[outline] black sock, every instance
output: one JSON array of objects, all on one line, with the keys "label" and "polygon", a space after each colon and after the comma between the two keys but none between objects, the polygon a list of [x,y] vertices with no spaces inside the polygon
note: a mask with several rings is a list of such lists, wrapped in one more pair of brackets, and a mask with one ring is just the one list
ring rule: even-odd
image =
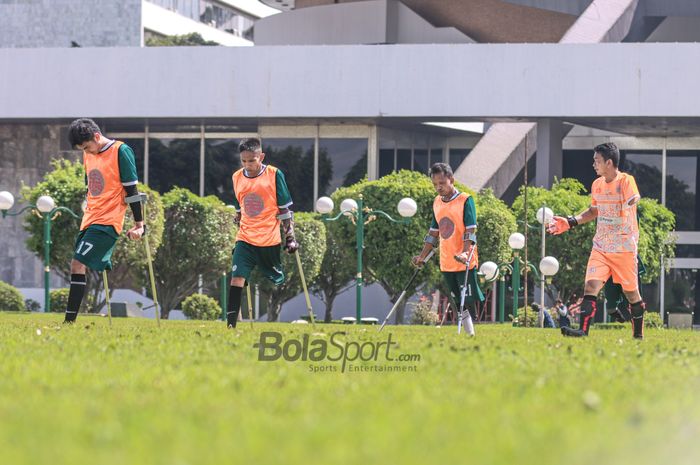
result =
[{"label": "black sock", "polygon": [[580,325],[580,330],[584,332],[587,336],[597,310],[597,297],[592,295],[585,295],[582,302],[581,307],[581,312],[580,316],[581,320]]},{"label": "black sock", "polygon": [[632,323],[633,329],[633,336],[636,338],[643,338],[644,320],[645,305],[643,301],[636,302],[638,303],[631,304]]},{"label": "black sock", "polygon": [[70,287],[67,308],[65,314],[65,322],[72,322],[76,320],[79,309],[84,296],[86,285],[86,274],[71,274]]},{"label": "black sock", "polygon": [[238,317],[240,311],[241,303],[242,287],[230,286],[229,290],[229,294],[227,314],[227,325],[235,328],[237,323]]}]

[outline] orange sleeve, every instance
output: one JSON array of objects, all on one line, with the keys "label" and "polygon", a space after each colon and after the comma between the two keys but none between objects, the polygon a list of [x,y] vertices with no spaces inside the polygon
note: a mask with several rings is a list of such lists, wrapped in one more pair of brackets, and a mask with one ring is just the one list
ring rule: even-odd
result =
[{"label": "orange sleeve", "polygon": [[636,197],[639,197],[640,195],[636,182],[633,176],[628,176],[625,177],[626,182],[623,183],[622,188],[623,198],[626,204],[629,204],[630,201]]}]

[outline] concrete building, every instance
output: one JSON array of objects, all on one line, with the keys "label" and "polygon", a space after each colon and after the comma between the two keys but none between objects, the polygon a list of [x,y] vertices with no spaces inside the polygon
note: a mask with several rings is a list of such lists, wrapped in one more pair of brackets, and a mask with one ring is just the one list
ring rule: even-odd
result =
[{"label": "concrete building", "polygon": [[[452,163],[460,180],[476,189],[490,187],[508,202],[522,181],[524,158],[534,184],[549,186],[555,177],[577,177],[589,186],[593,176],[590,166],[591,148],[598,143],[612,139],[622,148],[626,168],[636,174],[642,194],[666,204],[678,217],[679,248],[670,273],[644,291],[651,308],[696,307],[700,294],[700,216],[697,185],[700,178],[700,97],[696,89],[700,64],[700,3],[688,0],[302,0],[262,1],[282,12],[256,20],[253,31],[254,47],[142,48],[144,30],[157,32],[157,25],[145,27],[145,11],[168,3],[184,17],[182,5],[194,2],[104,2],[124,25],[119,31],[137,31],[117,41],[115,33],[85,24],[85,44],[91,47],[71,48],[64,38],[53,36],[52,43],[36,43],[33,37],[12,45],[0,22],[0,46],[0,61],[5,71],[0,74],[0,190],[17,191],[20,180],[33,184],[54,155],[74,156],[61,135],[71,118],[85,114],[97,118],[109,135],[124,139],[137,150],[140,177],[162,192],[177,184],[203,194],[217,194],[226,202],[228,175],[217,167],[231,162],[231,149],[239,137],[260,133],[273,161],[283,165],[291,160],[306,160],[315,182],[300,181],[292,187],[299,209],[310,210],[315,199],[366,174],[372,179],[401,168],[423,170],[438,159]],[[0,251],[0,278],[22,287],[38,282],[38,269],[23,248],[21,223],[4,220],[0,227],[13,246]],[[10,10],[22,22],[16,2],[0,2],[0,19]],[[85,63],[124,63],[122,74],[107,66],[96,66],[85,74]],[[243,4],[261,7],[261,2],[216,2],[212,4]],[[36,2],[51,5],[65,2]]]}]

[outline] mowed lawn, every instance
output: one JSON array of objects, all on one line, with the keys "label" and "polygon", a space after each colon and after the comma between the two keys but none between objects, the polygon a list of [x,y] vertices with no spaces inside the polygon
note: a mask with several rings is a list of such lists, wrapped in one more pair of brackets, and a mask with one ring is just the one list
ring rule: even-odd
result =
[{"label": "mowed lawn", "polygon": [[[643,343],[632,340],[630,330],[593,330],[588,340],[563,339],[557,331],[477,325],[477,338],[458,337],[454,327],[388,327],[379,335],[374,327],[318,325],[315,336],[311,326],[242,323],[237,331],[226,330],[221,322],[164,322],[159,329],[152,320],[115,319],[111,328],[105,318],[81,315],[76,325],[62,328],[60,315],[0,313],[0,464],[268,464],[457,464],[700,464],[700,333],[648,329]],[[261,331],[278,331],[288,338],[326,339],[337,330],[349,333],[335,338],[349,343],[393,340],[392,354],[418,354],[419,362],[367,362],[360,366],[416,365],[415,372],[311,372],[311,367],[340,367],[342,362],[258,361],[257,343]]]}]

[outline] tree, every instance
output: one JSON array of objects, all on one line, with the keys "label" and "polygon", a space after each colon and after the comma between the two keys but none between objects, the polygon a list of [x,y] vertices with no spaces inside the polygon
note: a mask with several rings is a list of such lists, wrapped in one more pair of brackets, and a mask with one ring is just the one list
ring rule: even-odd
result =
[{"label": "tree", "polygon": [[[326,222],[326,249],[323,259],[320,272],[312,285],[312,290],[324,303],[326,307],[324,322],[328,323],[332,322],[332,313],[335,298],[348,287],[356,272],[356,258],[355,245],[347,243],[348,237],[342,234],[343,220],[339,221]],[[357,197],[357,190],[352,188],[341,188],[336,190],[332,197],[337,206],[342,200],[349,197]]]},{"label": "tree", "polygon": [[667,208],[663,206],[655,199],[641,198],[638,208],[638,213],[640,234],[639,253],[646,269],[645,273],[642,277],[642,282],[646,284],[656,280],[659,276],[661,271],[661,256],[666,259],[675,257],[675,237],[671,234],[675,227],[676,216]]},{"label": "tree", "polygon": [[[136,241],[124,238],[118,241],[112,259],[114,268],[109,272],[110,294],[114,288],[146,288],[150,290],[150,280],[148,272],[148,263],[144,239]],[[160,194],[143,184],[138,184],[138,191],[147,195],[147,199],[144,207],[146,215],[145,220],[148,238],[148,243],[152,257],[156,256],[163,240],[164,222],[164,209]],[[124,224],[124,231],[128,231],[134,225],[132,209],[127,208]],[[94,294],[93,298],[98,309],[107,303],[104,300],[97,302],[98,294]],[[98,282],[98,273],[91,270],[92,282]]]},{"label": "tree", "polygon": [[[553,256],[560,262],[559,272],[553,278],[553,283],[563,301],[568,300],[574,292],[580,292],[584,283],[585,273],[595,231],[595,222],[593,221],[558,236],[546,235],[546,254]],[[669,242],[674,223],[674,214],[653,199],[641,199],[638,210],[640,225],[640,255],[646,266],[647,272],[642,279],[646,284],[659,277],[660,257],[662,253],[669,257],[674,256],[674,244]],[[534,187],[528,187],[528,224],[540,226],[536,219],[536,211],[544,204],[553,210],[556,215],[565,216],[579,214],[590,206],[590,197],[581,183],[574,179],[563,179],[555,182],[550,190]],[[530,231],[528,238],[528,252],[530,257],[540,257],[541,234]],[[514,202],[513,210],[518,218],[523,218],[523,189]],[[524,230],[521,224],[518,229]]]},{"label": "tree", "polygon": [[[384,211],[397,218],[396,206],[401,198],[412,197],[418,205],[418,212],[407,225],[399,225],[380,217],[365,228],[365,239],[364,262],[367,280],[377,280],[394,302],[413,271],[409,260],[421,250],[424,237],[432,221],[432,205],[436,194],[429,176],[416,172],[403,170],[374,181],[362,181],[344,190],[340,189],[332,197],[337,204],[345,197],[355,198],[362,193],[366,207]],[[478,209],[480,261],[497,260],[507,252],[502,245],[512,231],[515,221],[505,205],[488,190],[474,198]],[[338,243],[355,253],[355,227],[348,221],[343,221],[338,230]],[[436,256],[427,266],[422,275],[425,282],[432,286],[442,286],[442,278],[439,272],[439,261]],[[402,323],[405,301],[397,309],[397,322]],[[458,189],[473,194],[466,186],[458,185]]]},{"label": "tree", "polygon": [[[25,186],[22,190],[22,197],[33,205],[40,195],[50,195],[58,206],[66,206],[81,217],[86,192],[84,168],[82,163],[65,160],[55,160],[51,163],[54,169],[45,175],[42,181],[32,188]],[[109,272],[110,285],[110,294],[114,288],[127,287],[144,275],[146,268],[146,255],[143,247],[143,241],[131,241],[121,237],[117,242],[112,258],[113,270]],[[75,239],[80,227],[80,221],[68,214],[61,214],[52,221],[52,243],[50,254],[52,269],[67,282],[70,277],[70,262],[74,253]],[[138,190],[147,194],[149,198],[146,209],[147,216],[146,221],[152,253],[155,254],[161,242],[163,227],[163,210],[159,195],[141,183]],[[98,299],[102,291],[102,274],[88,269],[87,274],[86,298],[81,306],[91,312],[98,312],[105,304],[104,296]],[[43,219],[34,215],[26,215],[25,220],[25,229],[30,235],[27,241],[27,247],[39,257],[43,257]],[[130,228],[134,224],[131,211],[128,207],[123,230]]]},{"label": "tree", "polygon": [[[316,279],[321,269],[321,265],[326,249],[326,227],[317,215],[309,213],[295,213],[295,236],[300,245],[299,251],[307,286]],[[256,269],[251,277],[251,282],[259,284],[261,291],[267,299],[268,321],[277,321],[283,303],[303,291],[295,255],[282,251],[282,264],[285,275],[285,282],[280,286],[275,286]]]},{"label": "tree", "polygon": [[508,237],[517,230],[516,220],[515,216],[506,204],[494,195],[492,189],[483,189],[475,198],[478,226],[477,235],[479,259],[480,263],[487,261],[492,261],[500,263],[510,259],[512,253],[507,241]]},{"label": "tree", "polygon": [[[553,278],[553,284],[563,301],[567,301],[574,292],[580,293],[584,281],[585,271],[595,230],[595,221],[575,228],[559,236],[547,235],[546,240],[546,255],[554,256],[560,262],[560,268],[558,272]],[[551,190],[535,187],[528,187],[528,224],[535,226],[539,224],[536,219],[536,212],[543,204],[552,209],[555,215],[562,216],[575,215],[583,211],[590,206],[590,196],[586,194],[584,186],[578,181],[574,179],[563,179],[555,182]],[[541,256],[541,235],[539,231],[528,231],[528,255],[533,263],[537,264],[540,260],[534,258]],[[522,187],[519,196],[515,199],[512,208],[518,220],[523,220],[524,200]],[[521,222],[518,226],[519,232],[524,232],[524,228]]]},{"label": "tree", "polygon": [[200,34],[195,32],[181,35],[171,35],[163,37],[151,37],[146,40],[146,47],[171,46],[219,46],[219,43],[212,41],[205,40]]},{"label": "tree", "polygon": [[234,211],[228,208],[215,196],[200,197],[183,188],[176,188],[162,196],[165,213],[165,226],[162,245],[154,261],[155,271],[162,318],[168,318],[169,312],[187,296],[198,290],[200,275],[205,288],[214,287],[222,274],[230,266],[232,250],[235,238]]}]

